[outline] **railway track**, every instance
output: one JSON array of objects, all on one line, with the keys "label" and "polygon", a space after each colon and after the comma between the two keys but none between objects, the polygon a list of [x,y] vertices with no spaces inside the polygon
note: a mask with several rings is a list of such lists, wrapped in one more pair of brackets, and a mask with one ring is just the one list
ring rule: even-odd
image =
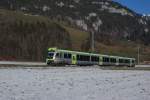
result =
[{"label": "railway track", "polygon": [[47,66],[45,62],[25,62],[11,61],[0,61],[0,67],[8,67],[15,66],[28,67],[42,67]]},{"label": "railway track", "polygon": [[[8,68],[15,67],[35,67],[33,68],[38,67],[59,67],[57,66],[49,66],[45,64],[47,63],[43,62],[25,62],[11,61],[0,61],[0,66],[1,68],[10,67]],[[98,67],[104,70],[150,70],[150,65],[137,65],[134,67],[122,67],[108,66],[99,66],[101,67],[97,66],[96,67]],[[71,65],[68,65],[64,66],[58,66],[61,67],[85,67],[83,68],[90,67],[94,67],[96,66],[81,66]]]}]

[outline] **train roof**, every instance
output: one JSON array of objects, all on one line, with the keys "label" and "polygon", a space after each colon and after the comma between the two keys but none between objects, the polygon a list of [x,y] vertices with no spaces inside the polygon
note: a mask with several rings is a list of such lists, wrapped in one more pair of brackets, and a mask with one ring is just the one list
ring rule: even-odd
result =
[{"label": "train roof", "polygon": [[135,58],[124,57],[118,56],[107,55],[94,53],[83,52],[77,51],[66,50],[55,48],[49,48],[48,51],[52,51],[50,50],[56,51],[67,52],[80,54],[87,55],[91,54],[89,55],[101,56],[108,57],[117,58],[115,57],[122,59],[134,59],[135,61]]}]

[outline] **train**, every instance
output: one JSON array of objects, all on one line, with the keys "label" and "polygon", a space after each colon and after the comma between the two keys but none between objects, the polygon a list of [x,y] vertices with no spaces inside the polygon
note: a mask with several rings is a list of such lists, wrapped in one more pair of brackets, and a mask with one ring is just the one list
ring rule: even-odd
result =
[{"label": "train", "polygon": [[107,55],[92,53],[82,52],[76,51],[66,50],[55,48],[48,48],[48,51],[46,59],[46,64],[49,65],[71,65],[88,66],[92,65],[107,66],[123,66],[134,67],[135,65],[135,58],[124,57],[116,56]]}]

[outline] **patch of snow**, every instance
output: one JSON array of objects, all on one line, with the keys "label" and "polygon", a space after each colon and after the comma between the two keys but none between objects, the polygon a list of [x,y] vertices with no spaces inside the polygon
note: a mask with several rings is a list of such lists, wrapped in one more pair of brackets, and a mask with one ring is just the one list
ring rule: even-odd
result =
[{"label": "patch of snow", "polygon": [[109,8],[109,12],[114,13],[120,13],[122,15],[128,15],[133,16],[133,15],[129,13],[124,9],[118,9],[111,7]]},{"label": "patch of snow", "polygon": [[150,14],[143,14],[142,16],[146,17],[150,17]]},{"label": "patch of snow", "polygon": [[49,7],[45,5],[44,5],[42,10],[45,12],[46,11],[50,10],[50,7]]},{"label": "patch of snow", "polygon": [[147,24],[146,21],[142,20],[144,19],[140,19],[138,20],[140,24],[142,24],[146,25]]},{"label": "patch of snow", "polygon": [[123,37],[126,38],[130,35],[129,34],[128,32],[124,32],[124,33]]},{"label": "patch of snow", "polygon": [[104,5],[102,5],[101,8],[104,9],[108,10],[110,8],[108,6]]},{"label": "patch of snow", "polygon": [[75,6],[73,5],[69,5],[70,8],[75,8]]},{"label": "patch of snow", "polygon": [[89,17],[96,17],[98,15],[96,13],[92,12],[93,13],[89,13]]},{"label": "patch of snow", "polygon": [[32,16],[30,14],[26,14],[26,13],[23,15],[28,16]]},{"label": "patch of snow", "polygon": [[104,2],[106,3],[104,4],[108,6],[110,4],[108,2]]},{"label": "patch of snow", "polygon": [[87,31],[87,24],[83,21],[85,20],[76,20],[76,25],[77,25]]},{"label": "patch of snow", "polygon": [[133,14],[129,12],[125,9],[123,8],[119,9],[112,7],[107,6],[109,5],[102,5],[100,10],[107,10],[111,13],[118,13],[122,15],[126,15],[133,16]]},{"label": "patch of snow", "polygon": [[0,69],[0,100],[101,100],[150,100],[150,72],[148,71],[142,71],[116,70],[102,70],[97,67],[90,68],[88,67],[83,68],[75,67],[52,67],[50,68],[30,68],[26,69],[16,68],[12,68]]},{"label": "patch of snow", "polygon": [[59,2],[56,2],[57,6],[62,7],[65,5],[62,1],[61,2],[57,3]]},{"label": "patch of snow", "polygon": [[143,30],[147,33],[150,31],[148,30],[150,29],[146,28]]},{"label": "patch of snow", "polygon": [[27,9],[26,7],[21,7],[20,9],[24,11],[28,10]]},{"label": "patch of snow", "polygon": [[24,13],[26,14],[23,15],[28,16],[40,16],[38,15],[33,15]]},{"label": "patch of snow", "polygon": [[79,0],[72,0],[76,3],[79,3],[81,1]]},{"label": "patch of snow", "polygon": [[104,2],[99,2],[93,1],[92,4],[104,5]]},{"label": "patch of snow", "polygon": [[149,21],[150,19],[150,15],[144,15],[141,17]]},{"label": "patch of snow", "polygon": [[84,17],[88,20],[92,17],[96,17],[98,15],[96,13],[92,12],[88,14],[90,15],[86,16],[88,17]]},{"label": "patch of snow", "polygon": [[98,19],[97,21],[93,23],[93,28],[96,30],[94,31],[98,31],[99,27],[103,24],[101,19]]}]

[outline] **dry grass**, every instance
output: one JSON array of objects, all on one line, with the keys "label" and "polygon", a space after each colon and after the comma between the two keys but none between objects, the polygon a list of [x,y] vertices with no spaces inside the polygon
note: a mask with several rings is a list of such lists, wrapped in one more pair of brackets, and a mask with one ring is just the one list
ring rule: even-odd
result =
[{"label": "dry grass", "polygon": [[70,27],[66,27],[65,25],[65,29],[69,32],[71,39],[72,45],[75,49],[79,50],[81,48],[82,44],[83,43],[87,40],[88,36],[88,33],[83,31],[78,30]]},{"label": "dry grass", "polygon": [[7,19],[8,22],[21,21],[28,23],[33,23],[33,24],[38,22],[36,21],[40,22],[43,22],[47,24],[53,23],[52,22],[49,18],[42,16],[35,15],[29,14],[24,14],[23,12],[17,11],[12,11],[0,9],[0,14],[2,19],[0,20],[5,19],[3,20]]}]

